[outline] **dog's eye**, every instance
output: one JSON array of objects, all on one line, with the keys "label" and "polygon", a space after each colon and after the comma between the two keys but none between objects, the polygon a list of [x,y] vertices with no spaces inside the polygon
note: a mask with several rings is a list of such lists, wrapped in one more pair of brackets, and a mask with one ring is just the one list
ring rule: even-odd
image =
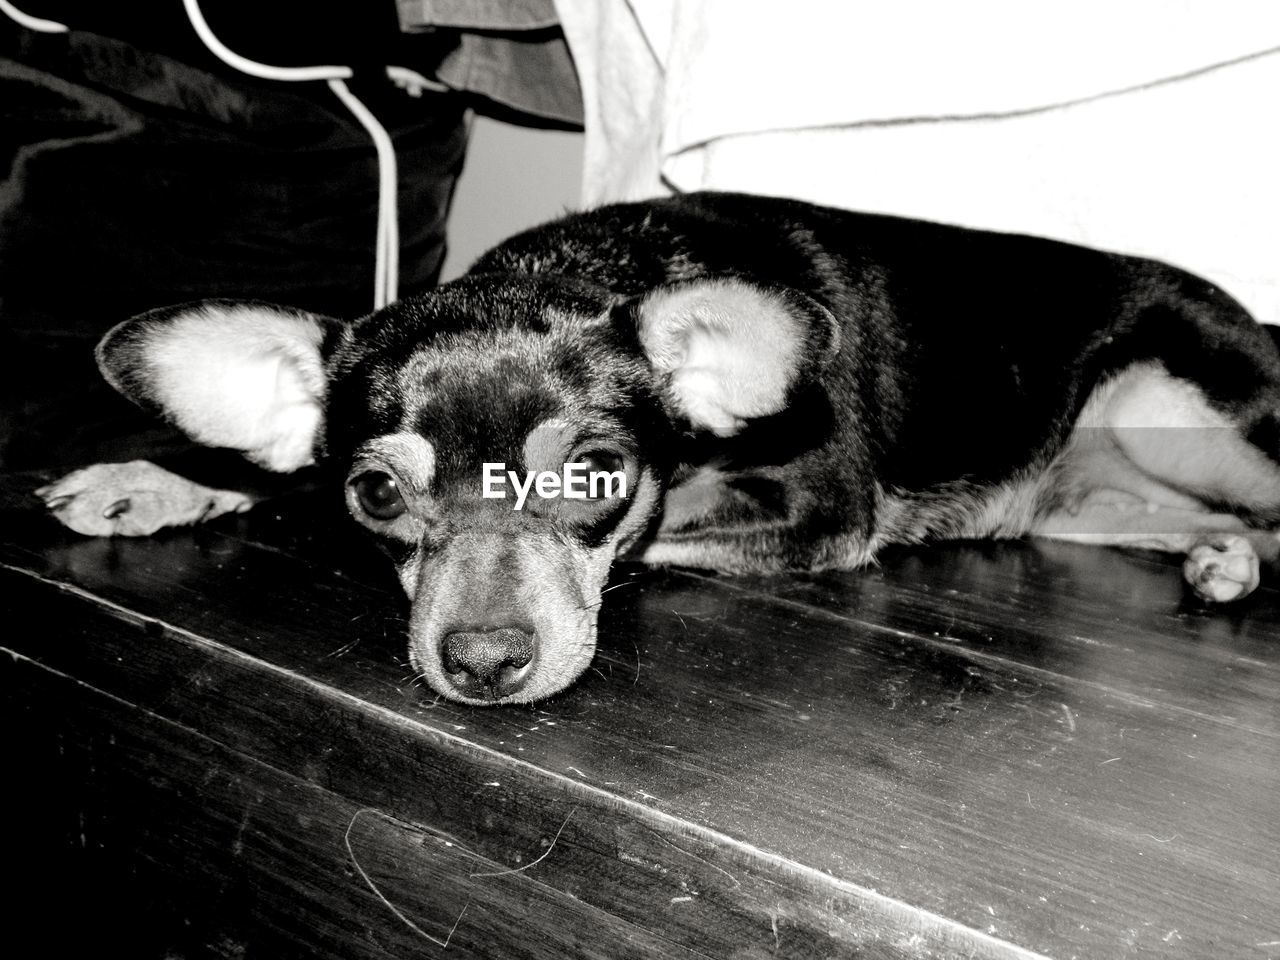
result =
[{"label": "dog's eye", "polygon": [[399,491],[397,481],[390,474],[380,471],[372,471],[359,476],[351,483],[362,509],[373,518],[386,521],[393,520],[406,512],[407,507]]},{"label": "dog's eye", "polygon": [[581,453],[574,457],[573,462],[585,464],[588,472],[617,472],[624,470],[624,463],[621,455],[607,450],[599,449],[593,449]]},{"label": "dog's eye", "polygon": [[[570,462],[584,464],[587,477],[596,474],[625,474],[625,461],[621,454],[607,449],[592,448],[575,455]],[[601,492],[616,489],[612,485],[603,484],[588,487],[588,499],[600,499],[608,494]],[[595,497],[589,494],[594,489]]]}]

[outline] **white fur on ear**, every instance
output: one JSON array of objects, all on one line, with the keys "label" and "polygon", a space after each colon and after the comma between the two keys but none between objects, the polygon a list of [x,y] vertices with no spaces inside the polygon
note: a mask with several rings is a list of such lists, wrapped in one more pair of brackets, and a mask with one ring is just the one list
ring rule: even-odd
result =
[{"label": "white fur on ear", "polygon": [[205,445],[239,450],[256,463],[273,471],[288,472],[313,463],[313,449],[322,425],[326,380],[321,350],[325,330],[321,319],[301,312],[254,303],[213,301],[161,316],[155,312],[125,323],[108,334],[99,348],[99,361],[107,378],[122,392],[157,407],[191,438]]},{"label": "white fur on ear", "polygon": [[696,429],[706,429],[722,437],[738,433],[749,419],[780,412],[786,404],[788,391],[803,360],[808,328],[782,294],[735,279],[720,278],[661,288],[648,295],[639,306],[639,339],[657,375],[670,377],[666,392],[674,406]]}]

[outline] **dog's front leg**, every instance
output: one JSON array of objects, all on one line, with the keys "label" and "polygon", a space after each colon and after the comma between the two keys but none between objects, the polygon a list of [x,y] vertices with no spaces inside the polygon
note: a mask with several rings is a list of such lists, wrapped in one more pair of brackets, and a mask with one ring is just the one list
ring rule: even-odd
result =
[{"label": "dog's front leg", "polygon": [[339,337],[338,321],[299,311],[260,303],[211,300],[154,310],[113,327],[98,346],[98,364],[107,380],[121,393],[174,425],[199,446],[174,458],[174,472],[145,460],[100,464],[74,472],[36,491],[60,522],[85,535],[145,536],[165,527],[188,525],[246,509],[284,486],[295,487],[299,481],[287,478],[312,464],[320,433],[327,384],[322,345]]},{"label": "dog's front leg", "polygon": [[123,463],[103,463],[77,470],[35,491],[58,520],[75,531],[88,536],[148,536],[163,528],[195,524],[232,512],[244,512],[255,503],[255,497],[245,492],[219,489],[193,482],[148,461],[136,460]]},{"label": "dog's front leg", "polygon": [[811,472],[773,467],[727,473],[709,465],[692,473],[667,493],[658,527],[640,556],[648,564],[693,567],[735,573],[772,573],[788,570],[860,567],[871,560],[870,517],[875,509],[865,485],[854,484],[838,498],[841,509],[820,515],[814,510],[823,501],[805,481],[815,479]]}]

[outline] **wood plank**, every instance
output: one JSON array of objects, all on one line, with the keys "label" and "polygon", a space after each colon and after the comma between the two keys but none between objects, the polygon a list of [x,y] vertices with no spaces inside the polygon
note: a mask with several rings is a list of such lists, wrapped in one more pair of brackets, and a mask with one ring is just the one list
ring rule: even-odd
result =
[{"label": "wood plank", "polygon": [[[63,536],[18,506],[16,493],[4,513],[8,541],[3,554],[25,600],[60,591],[138,625],[116,640],[88,642],[97,626],[65,627],[58,648],[23,640],[20,653],[200,729],[220,716],[218,699],[231,698],[239,728],[225,732],[229,746],[253,756],[289,754],[303,779],[367,776],[371,760],[348,748],[323,709],[311,710],[290,737],[270,724],[283,690],[321,685],[407,722],[411,740],[451,746],[427,771],[451,777],[460,753],[479,763],[508,762],[560,789],[606,799],[626,818],[651,818],[701,838],[736,870],[735,849],[891,903],[1054,956],[1265,956],[1279,935],[1280,833],[1272,802],[1280,783],[1280,686],[1272,648],[1274,596],[1227,616],[1169,608],[1165,564],[1116,569],[1111,552],[1076,549],[1065,562],[1019,545],[902,553],[880,571],[829,578],[779,578],[763,584],[624,570],[603,616],[600,668],[567,695],[531,710],[470,710],[428,700],[408,685],[398,633],[399,600],[344,573],[289,557],[299,541],[267,551],[251,541],[272,539],[263,518],[213,532],[107,545]],[[212,643],[222,659],[165,679],[175,640],[195,652]],[[483,854],[503,863],[542,840],[556,818],[548,813],[536,837],[520,834]],[[237,655],[276,669],[276,685],[229,670]],[[1100,588],[1092,613],[1077,608],[1091,581],[1112,584],[1128,603]],[[333,750],[308,773],[300,755],[320,740]],[[1189,636],[1162,633],[1170,616]],[[363,787],[353,781],[340,792],[357,799]],[[351,631],[335,638],[334,624],[346,619]]]},{"label": "wood plank", "polygon": [[1010,662],[1101,686],[1146,702],[1211,716],[1273,735],[1280,656],[1280,593],[1272,579],[1246,601],[1223,607],[1204,604],[1183,588],[1180,558],[1144,551],[1124,551],[1048,541],[1034,541],[1009,548],[971,544],[928,550],[890,552],[881,567],[856,573],[827,573],[783,578],[718,578],[720,585],[792,604],[809,616],[816,610],[859,626],[963,651],[977,663]]},{"label": "wood plank", "polygon": [[[468,738],[424,725],[203,638],[182,635],[70,592],[52,604],[37,584],[22,590],[0,590],[0,597],[22,597],[50,612],[32,650],[40,659],[9,649],[14,663],[63,678],[84,696],[109,686],[111,699],[204,734],[245,757],[268,758],[272,767],[351,799],[354,809],[375,808],[397,822],[426,826],[505,869],[523,867],[555,843],[555,855],[537,863],[537,879],[581,903],[612,914],[674,945],[716,956],[767,951],[782,942],[791,957],[879,956],[1025,958],[1029,953],[913,907],[849,884],[646,806],[524,761],[485,750]],[[144,746],[138,755],[156,757],[151,779],[171,763],[156,746]],[[117,737],[117,722],[90,720],[84,726]],[[179,773],[178,782],[206,790],[202,779]],[[22,618],[31,612],[20,601],[3,609]],[[43,649],[44,637],[59,637],[57,649]],[[75,678],[51,663],[75,666]],[[65,710],[67,696],[56,696],[56,709]],[[33,686],[30,681],[13,681],[15,690]],[[672,948],[646,955],[668,956]]]},{"label": "wood plank", "polygon": [[[29,755],[42,748],[46,767],[76,767],[88,796],[74,797],[37,791],[28,800],[73,813],[81,825],[74,841],[93,850],[98,860],[130,865],[132,881],[125,897],[110,888],[84,891],[96,917],[124,944],[153,944],[171,955],[174,946],[231,956],[386,958],[420,955],[541,960],[707,956],[692,952],[540,881],[527,862],[519,872],[478,855],[444,831],[401,820],[223,747],[216,741],[20,659],[1,666],[17,695],[6,702],[6,719],[33,732],[24,746]],[[54,925],[53,952],[102,943],[102,930]]]}]

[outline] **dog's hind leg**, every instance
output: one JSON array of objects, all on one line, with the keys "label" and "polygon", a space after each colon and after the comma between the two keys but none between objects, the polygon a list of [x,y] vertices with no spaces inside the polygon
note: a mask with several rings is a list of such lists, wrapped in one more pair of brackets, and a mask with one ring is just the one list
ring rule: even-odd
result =
[{"label": "dog's hind leg", "polygon": [[1140,364],[1127,371],[1106,387],[1101,410],[1082,419],[1077,434],[1089,429],[1091,416],[1118,450],[1138,471],[1158,482],[1208,504],[1218,505],[1269,525],[1280,521],[1280,448],[1271,450],[1250,440],[1249,435],[1257,436],[1280,412],[1280,390],[1276,390],[1272,410],[1247,422],[1238,422],[1237,415],[1212,404],[1199,384],[1172,376],[1155,364]]},{"label": "dog's hind leg", "polygon": [[1038,536],[1090,544],[1155,550],[1184,555],[1183,577],[1197,594],[1208,601],[1225,602],[1244,597],[1260,584],[1260,563],[1280,561],[1280,539],[1274,532],[1252,528],[1234,514],[1166,506],[1114,490],[1099,490],[1090,495],[1085,505],[1057,511],[1043,518],[1033,533]]},{"label": "dog's hind leg", "polygon": [[1237,422],[1227,410],[1210,402],[1202,386],[1171,375],[1160,364],[1146,363],[1133,366],[1098,389],[1087,404],[1064,453],[1049,470],[1049,501],[1056,506],[1041,517],[1033,533],[1061,539],[1150,548],[1186,554],[1184,574],[1195,591],[1207,599],[1225,602],[1245,595],[1257,586],[1259,561],[1272,562],[1280,558],[1280,539],[1269,529],[1280,520],[1280,462],[1245,435],[1256,428],[1256,415],[1248,422]]}]

